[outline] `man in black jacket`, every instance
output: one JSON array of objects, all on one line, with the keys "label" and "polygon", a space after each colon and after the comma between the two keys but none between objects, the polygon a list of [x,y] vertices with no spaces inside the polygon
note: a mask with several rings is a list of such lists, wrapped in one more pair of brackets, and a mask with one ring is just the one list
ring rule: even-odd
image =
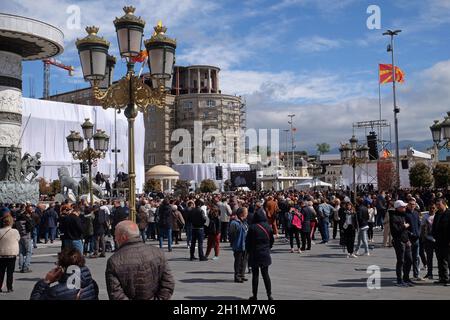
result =
[{"label": "man in black jacket", "polygon": [[27,205],[24,213],[18,213],[16,217],[16,221],[14,227],[18,230],[20,235],[19,248],[19,268],[20,272],[24,273],[33,272],[29,267],[31,262],[32,250],[32,242],[31,233],[33,230],[34,226],[32,218],[32,215],[34,211],[33,207],[31,205]]},{"label": "man in black jacket", "polygon": [[93,224],[95,244],[94,254],[90,258],[97,258],[99,251],[99,246],[101,248],[101,252],[100,257],[105,257],[105,234],[108,228],[107,222],[108,218],[106,211],[97,205],[94,205],[94,219]]},{"label": "man in black jacket", "polygon": [[450,212],[447,207],[445,199],[440,198],[436,201],[436,205],[438,209],[433,222],[432,229],[432,233],[433,237],[436,241],[435,246],[438,263],[439,280],[434,283],[438,284],[449,285],[449,257],[450,249],[449,251],[450,241]]},{"label": "man in black jacket", "polygon": [[[410,243],[408,228],[411,226],[406,222],[405,215],[407,204],[401,200],[397,200],[394,204],[395,211],[390,218],[390,229],[393,240],[393,244],[396,254],[397,262],[396,266],[397,282],[397,286],[402,287],[413,286],[413,284],[409,277],[412,264],[411,241]],[[403,278],[402,275],[402,268],[403,270]]]},{"label": "man in black jacket", "polygon": [[419,214],[416,209],[417,204],[414,198],[410,198],[408,201],[408,205],[405,218],[407,223],[410,225],[408,229],[409,233],[409,237],[411,244],[413,271],[414,281],[422,281],[423,279],[419,277],[420,263],[419,251],[420,247],[420,240],[419,242],[420,234],[420,221]]},{"label": "man in black jacket", "polygon": [[202,200],[197,199],[195,203],[196,207],[189,212],[187,216],[187,223],[190,223],[192,226],[192,237],[190,249],[190,260],[192,261],[197,259],[195,256],[195,245],[198,240],[198,252],[200,261],[205,261],[208,259],[204,255],[203,249],[204,229],[204,225],[206,221],[201,207],[203,204]]},{"label": "man in black jacket", "polygon": [[162,203],[158,210],[159,220],[158,224],[159,232],[158,239],[159,237],[159,247],[162,248],[163,246],[163,240],[165,236],[168,240],[168,251],[171,252],[172,250],[172,228],[174,219],[172,207],[166,199]]},{"label": "man in black jacket", "polygon": [[83,254],[83,244],[82,242],[83,230],[80,218],[79,217],[80,213],[79,208],[76,207],[72,209],[71,208],[64,220],[64,243],[65,241],[64,248],[74,248],[78,250]]}]

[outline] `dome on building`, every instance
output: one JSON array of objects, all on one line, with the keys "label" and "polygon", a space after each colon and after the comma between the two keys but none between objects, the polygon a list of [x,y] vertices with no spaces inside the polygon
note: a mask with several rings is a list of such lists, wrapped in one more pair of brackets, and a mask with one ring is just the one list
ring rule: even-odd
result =
[{"label": "dome on building", "polygon": [[176,171],[170,167],[163,165],[156,165],[147,171],[145,175],[146,176],[146,180],[154,178],[163,178],[170,177],[175,178],[179,177],[180,174]]}]

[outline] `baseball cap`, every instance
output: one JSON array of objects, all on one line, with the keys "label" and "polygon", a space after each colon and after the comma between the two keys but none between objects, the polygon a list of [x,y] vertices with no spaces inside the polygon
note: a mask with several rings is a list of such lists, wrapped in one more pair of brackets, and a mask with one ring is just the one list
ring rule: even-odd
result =
[{"label": "baseball cap", "polygon": [[395,200],[394,207],[396,209],[402,207],[406,207],[407,205],[406,203],[401,200],[397,200],[396,202]]}]

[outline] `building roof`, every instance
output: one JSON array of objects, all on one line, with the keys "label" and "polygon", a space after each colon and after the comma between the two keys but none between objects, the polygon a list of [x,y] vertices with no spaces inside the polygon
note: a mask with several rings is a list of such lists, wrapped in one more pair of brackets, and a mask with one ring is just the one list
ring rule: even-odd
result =
[{"label": "building roof", "polygon": [[146,179],[155,178],[160,178],[171,177],[171,178],[175,177],[179,177],[180,174],[176,171],[170,167],[163,165],[156,165],[147,171],[145,175]]}]

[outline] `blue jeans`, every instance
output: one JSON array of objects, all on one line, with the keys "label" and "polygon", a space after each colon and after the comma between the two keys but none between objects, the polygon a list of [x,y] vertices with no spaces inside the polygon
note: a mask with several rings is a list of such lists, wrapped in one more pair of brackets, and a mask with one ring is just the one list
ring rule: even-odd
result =
[{"label": "blue jeans", "polygon": [[195,251],[195,246],[197,240],[198,242],[198,247],[199,257],[200,259],[204,258],[203,246],[204,234],[204,230],[202,229],[192,229],[192,238],[190,246],[190,257],[194,259]]},{"label": "blue jeans", "polygon": [[327,242],[329,241],[329,221],[324,221],[323,219],[321,223],[322,229],[322,241]]},{"label": "blue jeans", "polygon": [[361,242],[364,247],[365,251],[365,254],[369,253],[368,237],[367,230],[368,232],[368,228],[363,230],[359,229],[358,234],[358,240],[356,252],[358,252],[361,246]]},{"label": "blue jeans", "polygon": [[53,242],[55,240],[56,236],[56,227],[49,227],[46,229],[45,236],[45,242],[48,242],[49,236],[50,233],[50,240]]},{"label": "blue jeans", "polygon": [[413,276],[414,278],[418,278],[419,276],[420,261],[419,254],[420,244],[419,240],[414,241],[416,242],[412,242],[411,250],[412,252],[412,258]]},{"label": "blue jeans", "polygon": [[29,268],[31,262],[32,252],[33,245],[32,244],[32,239],[28,238],[21,238],[19,242],[19,269],[24,270],[30,269]]},{"label": "blue jeans", "polygon": [[192,239],[192,224],[188,223],[190,224],[186,224],[185,227],[186,233],[186,237],[187,245],[190,246]]},{"label": "blue jeans", "polygon": [[145,243],[146,241],[146,229],[142,229],[144,230],[140,230],[140,234],[143,242]]},{"label": "blue jeans", "polygon": [[40,233],[39,226],[35,226],[33,229],[32,233],[33,247],[36,247],[38,239]]},{"label": "blue jeans", "polygon": [[163,244],[163,237],[167,237],[168,241],[168,250],[171,250],[172,248],[172,229],[170,228],[164,227],[160,227],[159,230],[159,247],[162,248]]},{"label": "blue jeans", "polygon": [[64,247],[67,248],[74,248],[78,250],[79,250],[80,253],[83,254],[83,245],[82,240],[64,240]]},{"label": "blue jeans", "polygon": [[147,239],[152,238],[150,239],[155,239],[156,237],[156,225],[153,221],[153,223],[148,223],[147,227],[146,232]]}]

